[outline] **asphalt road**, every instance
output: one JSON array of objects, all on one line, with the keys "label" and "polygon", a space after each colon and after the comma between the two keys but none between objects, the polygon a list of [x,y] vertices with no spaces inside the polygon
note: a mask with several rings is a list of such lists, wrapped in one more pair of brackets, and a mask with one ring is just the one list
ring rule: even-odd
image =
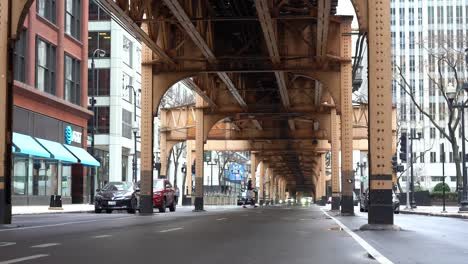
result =
[{"label": "asphalt road", "polygon": [[[373,259],[368,256],[369,247],[394,263],[467,263],[468,255],[468,247],[462,238],[467,237],[468,223],[463,220],[410,215],[398,215],[395,222],[407,230],[399,232],[387,232],[353,231],[366,222],[366,215],[360,213],[354,217],[335,217],[352,231],[343,230],[335,220],[325,215],[318,206],[305,207],[214,208],[213,208],[209,208],[205,213],[193,213],[190,208],[180,208],[174,213],[156,213],[152,216],[129,215],[125,213],[101,214],[85,214],[25,215],[13,218],[17,228],[0,228],[0,264],[19,263],[130,263],[142,262],[151,263],[178,263],[229,264],[332,263],[379,263],[382,259]],[[362,238],[360,242],[354,236]]]}]

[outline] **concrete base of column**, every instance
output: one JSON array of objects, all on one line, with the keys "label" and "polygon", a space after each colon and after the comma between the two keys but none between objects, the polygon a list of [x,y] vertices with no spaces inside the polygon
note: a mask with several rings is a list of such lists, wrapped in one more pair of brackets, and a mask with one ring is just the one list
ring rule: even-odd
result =
[{"label": "concrete base of column", "polygon": [[205,211],[204,208],[204,202],[203,197],[195,197],[195,203],[194,201],[195,209],[192,211],[197,212],[201,212]]},{"label": "concrete base of column", "polygon": [[396,225],[378,224],[366,224],[362,226],[361,225],[360,230],[364,231],[368,230],[369,231],[400,231],[402,230],[401,227],[400,227]]},{"label": "concrete base of column", "polygon": [[353,196],[345,196],[343,195],[341,199],[341,215],[344,216],[354,216],[354,211]]},{"label": "concrete base of column", "polygon": [[152,215],[153,213],[153,204],[152,195],[141,195],[140,198],[140,215]]},{"label": "concrete base of column", "polygon": [[3,188],[1,191],[0,189],[0,224],[11,224],[12,218],[12,214],[11,199],[10,202],[7,202],[6,192]]},{"label": "concrete base of column", "polygon": [[265,202],[262,198],[261,200],[260,198],[259,203],[262,207],[263,206]]},{"label": "concrete base of column", "polygon": [[375,225],[394,225],[394,212],[392,200],[392,190],[390,189],[388,190],[370,190],[369,197],[370,198],[369,203],[368,224]]},{"label": "concrete base of column", "polygon": [[331,210],[340,210],[340,197],[332,197],[331,208]]}]

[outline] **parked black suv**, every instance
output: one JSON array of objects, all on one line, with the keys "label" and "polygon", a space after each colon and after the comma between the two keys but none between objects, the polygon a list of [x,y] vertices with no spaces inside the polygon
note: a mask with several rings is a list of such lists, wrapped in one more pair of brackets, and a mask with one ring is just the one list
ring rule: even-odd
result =
[{"label": "parked black suv", "polygon": [[[360,212],[368,212],[369,204],[369,198],[368,189],[363,193],[361,194],[360,201]],[[392,197],[393,209],[395,214],[399,214],[400,210],[399,211],[400,203],[398,196],[394,193],[396,192],[392,191]]]}]

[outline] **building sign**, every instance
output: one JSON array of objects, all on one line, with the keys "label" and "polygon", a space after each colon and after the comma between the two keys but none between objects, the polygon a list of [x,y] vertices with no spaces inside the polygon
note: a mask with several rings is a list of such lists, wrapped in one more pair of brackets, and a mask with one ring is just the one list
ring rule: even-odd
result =
[{"label": "building sign", "polygon": [[229,167],[229,179],[232,181],[243,181],[245,177],[245,170],[244,165],[235,163],[231,163]]},{"label": "building sign", "polygon": [[66,126],[65,131],[65,143],[69,145],[73,142],[78,143],[76,144],[81,144],[82,138],[82,133],[78,131],[73,131],[72,127],[70,126]]}]

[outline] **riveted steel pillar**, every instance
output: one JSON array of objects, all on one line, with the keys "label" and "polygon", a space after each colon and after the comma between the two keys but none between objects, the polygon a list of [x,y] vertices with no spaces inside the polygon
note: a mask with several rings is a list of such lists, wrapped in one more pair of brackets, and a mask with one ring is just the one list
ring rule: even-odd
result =
[{"label": "riveted steel pillar", "polygon": [[340,198],[339,175],[339,150],[340,146],[338,130],[338,120],[336,114],[336,109],[332,109],[330,114],[331,122],[330,121],[331,127],[331,172],[332,202],[331,206],[332,210],[340,210]]},{"label": "riveted steel pillar", "polygon": [[252,187],[255,188],[256,186],[256,172],[258,164],[257,157],[255,152],[252,152],[251,155],[251,173]]},{"label": "riveted steel pillar", "polygon": [[259,184],[259,204],[262,205],[264,204],[264,200],[265,184],[265,177],[266,165],[263,161],[261,162],[260,163],[260,167]]},{"label": "riveted steel pillar", "polygon": [[[344,215],[354,215],[353,196],[354,177],[353,166],[353,119],[352,96],[352,67],[351,62],[346,62],[341,64],[341,136],[341,213]],[[352,48],[351,37],[351,20],[347,23],[342,23],[340,31],[341,35],[341,57],[351,60],[352,56],[351,52]]]},{"label": "riveted steel pillar", "polygon": [[[160,139],[160,145],[159,143],[160,149],[160,160],[161,166],[159,172],[158,178],[163,179],[167,177],[168,157],[169,148],[167,140],[167,135],[165,131],[160,131],[159,135]],[[163,126],[167,125],[167,118],[165,113],[160,114],[160,124]]]},{"label": "riveted steel pillar", "polygon": [[196,105],[197,107],[195,111],[196,124],[195,133],[195,153],[196,157],[195,166],[195,207],[194,211],[204,211],[204,192],[203,188],[204,170],[204,133],[204,112],[202,107],[203,105],[203,100],[200,96],[196,96]]},{"label": "riveted steel pillar", "polygon": [[0,224],[11,224],[11,172],[12,127],[12,72],[12,58],[13,50],[9,42],[11,24],[10,11],[11,6],[9,6],[10,2],[2,0],[0,3]]},{"label": "riveted steel pillar", "polygon": [[[153,73],[152,66],[142,64],[142,104],[141,127],[141,177],[140,200],[140,214],[153,214],[153,204],[152,200],[153,194],[153,148],[154,122],[153,108],[154,104],[153,93]],[[142,61],[151,61],[153,58],[151,49],[144,44],[142,44]]]},{"label": "riveted steel pillar", "polygon": [[378,0],[374,1],[368,1],[368,36],[369,58],[369,161],[370,165],[369,188],[369,209],[368,224],[379,224],[392,225],[394,221],[392,203],[392,169],[391,165],[392,149],[392,104],[391,83],[392,79],[391,56],[390,10],[390,0]]}]

